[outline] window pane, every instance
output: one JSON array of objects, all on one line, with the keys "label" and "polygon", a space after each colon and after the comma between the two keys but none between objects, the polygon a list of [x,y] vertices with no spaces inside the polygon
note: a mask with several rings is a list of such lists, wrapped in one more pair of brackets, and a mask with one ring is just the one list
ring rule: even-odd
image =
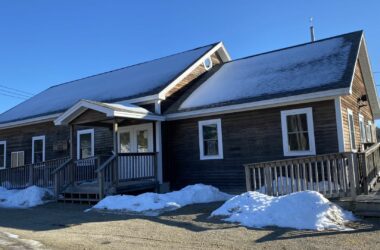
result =
[{"label": "window pane", "polygon": [[291,115],[287,116],[287,124],[288,132],[292,132],[307,131],[307,115],[305,114],[298,114],[296,115]]},{"label": "window pane", "polygon": [[203,125],[203,139],[206,140],[211,140],[209,139],[217,140],[217,125],[215,124],[211,124],[209,125]]},{"label": "window pane", "polygon": [[296,133],[288,134],[288,138],[289,148],[290,151],[305,151],[310,150],[308,134],[308,132],[304,132],[300,133]]},{"label": "window pane", "polygon": [[42,152],[43,150],[43,140],[35,140],[34,143],[34,152]]},{"label": "window pane", "polygon": [[148,152],[148,131],[146,130],[141,130],[137,132],[138,153],[139,152]]},{"label": "window pane", "polygon": [[124,132],[120,134],[120,152],[122,153],[126,153],[131,152],[131,147],[130,136],[130,132]]},{"label": "window pane", "polygon": [[354,128],[354,124],[353,117],[350,113],[349,116],[349,120],[350,132],[351,148],[354,149],[356,144],[355,137]]},{"label": "window pane", "polygon": [[80,137],[80,159],[84,159],[87,158],[92,157],[91,139],[91,134],[81,134]]},{"label": "window pane", "polygon": [[219,154],[218,149],[218,141],[216,140],[205,140],[204,143],[204,155],[209,156],[213,155],[217,155]]}]

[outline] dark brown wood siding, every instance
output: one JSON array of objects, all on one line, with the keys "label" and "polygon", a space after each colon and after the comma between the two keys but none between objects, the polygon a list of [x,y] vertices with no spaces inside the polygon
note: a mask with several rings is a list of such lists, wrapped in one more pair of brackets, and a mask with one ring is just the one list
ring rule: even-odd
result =
[{"label": "dark brown wood siding", "polygon": [[[308,107],[312,107],[313,113],[316,148],[316,153],[321,154],[338,152],[338,144],[334,100],[306,104],[227,114],[183,120],[165,122],[163,127],[164,137],[164,177],[166,181],[170,181],[173,188],[179,188],[189,184],[198,183],[210,184],[226,190],[235,191],[240,191],[244,190],[245,185],[243,164],[280,159],[284,159],[283,150],[280,111],[284,110]],[[198,121],[220,118],[222,126],[222,133],[224,160],[200,160],[198,133]]]},{"label": "dark brown wood siding", "polygon": [[[32,137],[45,135],[45,139],[46,157],[45,155],[46,160],[49,160],[57,158],[65,157],[69,155],[69,131],[68,127],[58,126],[60,127],[55,126],[52,122],[42,123],[33,125],[0,130],[0,141],[5,140],[7,144],[7,148],[6,152],[7,156],[7,167],[11,167],[11,152],[20,151],[24,151],[25,157],[25,164],[31,163],[32,159]],[[64,143],[66,147],[62,147]]]},{"label": "dark brown wood siding", "polygon": [[[359,113],[363,115],[365,124],[366,124],[370,121],[372,121],[374,125],[372,109],[369,102],[364,106],[359,109],[359,107],[357,99],[363,95],[367,94],[367,91],[364,82],[359,62],[357,62],[355,69],[354,79],[352,85],[352,94],[350,95],[341,97],[342,121],[343,125],[344,143],[344,147],[345,151],[351,151],[350,141],[350,137],[348,121],[348,113],[347,109],[351,109],[353,113],[355,133],[356,150],[359,146],[361,141],[360,138],[359,117]],[[377,138],[374,136],[375,140]]]}]

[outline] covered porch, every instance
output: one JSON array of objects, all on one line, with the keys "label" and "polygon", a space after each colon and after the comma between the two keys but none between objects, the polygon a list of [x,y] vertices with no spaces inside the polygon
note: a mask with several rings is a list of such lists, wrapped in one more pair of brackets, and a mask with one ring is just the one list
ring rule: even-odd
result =
[{"label": "covered porch", "polygon": [[103,103],[86,100],[81,100],[54,121],[57,126],[70,126],[70,158],[53,171],[54,179],[54,189],[58,199],[69,201],[94,201],[102,199],[105,195],[157,188],[158,184],[162,182],[161,122],[165,119],[161,116],[156,114],[144,108],[130,104],[115,104]]}]

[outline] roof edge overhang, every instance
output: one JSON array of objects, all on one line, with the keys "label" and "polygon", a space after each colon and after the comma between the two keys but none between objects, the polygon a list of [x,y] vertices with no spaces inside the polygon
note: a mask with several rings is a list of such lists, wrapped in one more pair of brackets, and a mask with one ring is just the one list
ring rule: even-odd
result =
[{"label": "roof edge overhang", "polygon": [[[122,111],[120,108],[116,109],[109,104],[100,103],[87,100],[81,100],[67,110],[54,120],[54,124],[58,126],[61,125],[67,125],[71,122],[76,118],[88,110],[93,110],[102,113],[106,115],[106,117],[113,118],[125,118],[140,119],[156,121],[162,121],[166,119],[162,116],[154,114],[142,108],[139,110],[133,110],[133,108],[124,106],[120,104],[118,105],[123,107]],[[137,108],[138,106],[133,105]]]},{"label": "roof edge overhang", "polygon": [[202,109],[190,111],[180,112],[169,114],[166,115],[166,120],[178,120],[191,118],[196,117],[215,115],[238,112],[262,109],[295,104],[307,103],[326,100],[332,100],[339,96],[351,94],[350,93],[349,87],[332,90],[329,90],[310,93],[286,97],[272,99],[260,101],[229,105],[222,106]]},{"label": "roof edge overhang", "polygon": [[[380,119],[380,105],[376,86],[372,71],[370,59],[368,54],[367,47],[365,39],[364,34],[363,34],[361,39],[357,57],[355,64],[359,61],[362,73],[363,79],[366,89],[367,95],[369,99],[370,106],[373,113],[374,119]],[[355,71],[354,69],[352,79],[350,86],[350,93],[352,92],[352,88]]]},{"label": "roof edge overhang", "polygon": [[223,43],[224,42],[219,42],[213,47],[203,55],[188,68],[180,75],[171,82],[162,90],[158,93],[157,99],[164,100],[166,99],[166,94],[172,89],[187,76],[192,72],[201,64],[202,64],[205,59],[213,54],[213,53],[218,52],[219,55],[224,63],[225,62],[231,61],[231,58]]},{"label": "roof edge overhang", "polygon": [[56,113],[54,114],[53,114],[42,116],[35,117],[21,120],[3,123],[4,124],[0,124],[0,130],[18,127],[36,124],[40,123],[53,121],[63,113]]}]

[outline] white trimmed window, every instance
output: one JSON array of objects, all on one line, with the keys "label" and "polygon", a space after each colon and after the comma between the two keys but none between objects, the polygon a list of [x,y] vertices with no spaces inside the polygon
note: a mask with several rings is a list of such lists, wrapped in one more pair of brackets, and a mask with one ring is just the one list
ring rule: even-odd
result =
[{"label": "white trimmed window", "polygon": [[348,118],[349,134],[351,150],[355,150],[356,149],[355,132],[354,122],[354,118],[352,110],[348,109],[347,108]]},{"label": "white trimmed window", "polygon": [[283,140],[283,146],[284,156],[293,156],[312,155],[316,154],[314,134],[314,128],[313,121],[312,108],[304,108],[300,109],[297,109],[281,111],[282,136]]},{"label": "white trimmed window", "polygon": [[37,163],[44,162],[45,160],[45,136],[36,136],[32,138],[32,163]]},{"label": "white trimmed window", "polygon": [[374,142],[373,129],[373,123],[370,121],[368,121],[368,125],[366,126],[367,142]]},{"label": "white trimmed window", "polygon": [[11,166],[12,168],[22,166],[26,165],[25,164],[25,162],[24,151],[15,151],[17,152],[12,152],[11,155]]},{"label": "white trimmed window", "polygon": [[215,119],[211,120],[199,121],[198,125],[199,127],[199,136],[200,158],[201,160],[218,159],[223,159],[223,149],[222,138],[221,119]]},{"label": "white trimmed window", "polygon": [[6,168],[6,141],[0,141],[0,169],[2,169]]},{"label": "white trimmed window", "polygon": [[84,129],[86,130],[81,130],[77,131],[77,159],[84,159],[95,156],[94,155],[94,129]]},{"label": "white trimmed window", "polygon": [[363,115],[359,114],[359,122],[360,134],[361,142],[364,143],[366,142],[366,129],[364,121],[364,119]]}]

